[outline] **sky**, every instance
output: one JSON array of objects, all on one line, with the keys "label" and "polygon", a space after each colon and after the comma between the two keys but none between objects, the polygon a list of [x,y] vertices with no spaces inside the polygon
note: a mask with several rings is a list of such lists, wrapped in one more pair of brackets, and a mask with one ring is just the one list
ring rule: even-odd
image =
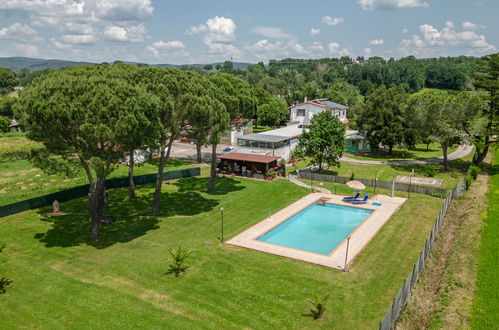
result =
[{"label": "sky", "polygon": [[185,0],[181,1],[121,0],[0,0],[0,57],[21,56],[95,62],[111,62],[115,60],[155,63],[181,64],[210,63],[228,60],[255,63],[272,59],[293,58],[306,58],[375,56],[400,58],[411,54],[419,58],[466,55],[479,56],[497,52],[499,47],[499,20],[495,17],[499,10],[499,0],[251,0]]}]

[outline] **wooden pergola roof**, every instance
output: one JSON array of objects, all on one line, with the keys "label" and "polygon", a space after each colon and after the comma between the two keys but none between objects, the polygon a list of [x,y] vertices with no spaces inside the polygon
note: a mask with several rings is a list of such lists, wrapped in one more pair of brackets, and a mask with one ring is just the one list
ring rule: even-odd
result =
[{"label": "wooden pergola roof", "polygon": [[281,157],[253,154],[252,154],[233,152],[218,156],[218,158],[222,159],[239,161],[243,161],[268,164],[278,160]]}]

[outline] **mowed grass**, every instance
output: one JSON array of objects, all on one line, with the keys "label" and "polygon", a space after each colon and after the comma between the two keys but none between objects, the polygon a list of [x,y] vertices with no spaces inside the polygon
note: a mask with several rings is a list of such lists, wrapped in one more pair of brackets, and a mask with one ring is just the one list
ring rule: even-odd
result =
[{"label": "mowed grass", "polygon": [[[82,169],[75,177],[67,177],[61,174],[54,174],[50,175],[40,169],[35,167],[27,159],[22,159],[15,161],[13,160],[4,162],[0,161],[0,206],[59,191],[77,186],[88,184],[89,183]],[[175,170],[180,169],[199,166],[191,160],[183,159],[170,159],[165,168],[165,171]],[[158,168],[156,162],[145,163],[135,167],[134,175],[150,174],[157,173]],[[116,168],[110,175],[109,178],[128,177],[128,166],[119,164]]]},{"label": "mowed grass", "polygon": [[[433,143],[428,146],[428,150],[426,144],[422,144],[416,145],[414,149],[409,149],[399,148],[395,147],[392,151],[392,154],[390,154],[385,150],[380,150],[379,152],[351,153],[345,153],[346,157],[363,160],[381,160],[386,161],[409,160],[421,160],[425,159],[443,157],[443,153],[440,144],[436,143]],[[448,148],[448,154],[453,152],[457,149],[457,145]]]},{"label": "mowed grass", "polygon": [[[295,328],[362,329],[375,328],[384,316],[394,296],[413,265],[442,203],[440,199],[418,195],[406,202],[356,259],[347,273],[285,258],[220,243],[220,207],[225,207],[225,239],[230,238],[265,218],[269,209],[274,212],[307,195],[309,191],[284,180],[266,182],[227,178],[217,179],[217,191],[211,194],[205,190],[208,178],[199,177],[178,180],[166,186],[162,201],[163,216],[157,217],[149,216],[152,185],[139,186],[137,200],[128,200],[126,188],[110,191],[110,206],[106,214],[114,219],[114,224],[101,226],[101,238],[96,244],[88,240],[89,225],[86,199],[79,199],[63,203],[62,208],[68,215],[56,217],[49,216],[50,208],[30,211],[0,219],[0,240],[6,244],[2,274],[15,282],[0,297],[0,317],[3,328],[37,328],[42,329],[65,328],[88,329],[159,328]],[[178,278],[166,274],[168,249],[180,245],[192,251],[187,272]],[[307,314],[310,306],[307,300],[317,294],[330,295],[324,320],[315,321]]]},{"label": "mowed grass", "polygon": [[[426,174],[426,168],[428,165],[413,165],[409,166],[387,165],[372,165],[356,164],[345,162],[341,162],[340,168],[332,168],[324,173],[346,177],[350,177],[366,179],[374,179],[376,175],[378,180],[391,182],[398,176],[409,176],[412,170],[414,170],[414,176],[418,177],[438,179],[442,179],[443,183],[442,188],[448,189],[452,189],[457,183],[461,182],[468,168],[471,165],[472,153],[462,159],[454,160],[449,162],[450,170],[445,172],[442,164],[430,165],[436,168],[437,172],[432,178]],[[307,161],[300,161],[294,166],[287,167],[288,174],[298,169],[303,169],[309,166]]]},{"label": "mowed grass", "polygon": [[487,195],[488,203],[488,207],[484,222],[482,233],[478,264],[477,283],[477,288],[474,297],[471,324],[472,328],[477,329],[496,329],[499,324],[499,301],[498,297],[499,291],[499,265],[498,267],[499,255],[498,241],[499,233],[499,148],[496,148],[494,155],[494,162],[491,168],[491,174],[489,184],[489,191]]}]

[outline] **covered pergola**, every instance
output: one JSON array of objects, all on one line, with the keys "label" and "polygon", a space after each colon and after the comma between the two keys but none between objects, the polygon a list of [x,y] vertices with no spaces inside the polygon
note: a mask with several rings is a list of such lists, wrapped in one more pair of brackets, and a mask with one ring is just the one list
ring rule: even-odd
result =
[{"label": "covered pergola", "polygon": [[220,159],[220,173],[231,174],[248,177],[264,179],[267,172],[271,169],[278,167],[278,159],[281,157],[254,154],[231,152],[217,157]]}]

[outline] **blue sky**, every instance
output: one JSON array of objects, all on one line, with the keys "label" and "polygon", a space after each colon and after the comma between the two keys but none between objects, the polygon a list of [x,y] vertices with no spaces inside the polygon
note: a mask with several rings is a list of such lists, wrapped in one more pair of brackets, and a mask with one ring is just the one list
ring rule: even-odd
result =
[{"label": "blue sky", "polygon": [[386,58],[413,55],[420,57],[471,55],[479,56],[496,52],[499,47],[499,22],[494,15],[499,12],[499,0],[310,0],[306,1],[284,0],[251,1],[227,0],[210,1],[206,0],[162,1],[138,0],[0,0],[0,56],[24,56],[100,62],[104,61],[125,60],[152,63],[186,64],[233,60],[253,63],[288,57],[299,58],[312,58],[348,56],[381,56]]}]

